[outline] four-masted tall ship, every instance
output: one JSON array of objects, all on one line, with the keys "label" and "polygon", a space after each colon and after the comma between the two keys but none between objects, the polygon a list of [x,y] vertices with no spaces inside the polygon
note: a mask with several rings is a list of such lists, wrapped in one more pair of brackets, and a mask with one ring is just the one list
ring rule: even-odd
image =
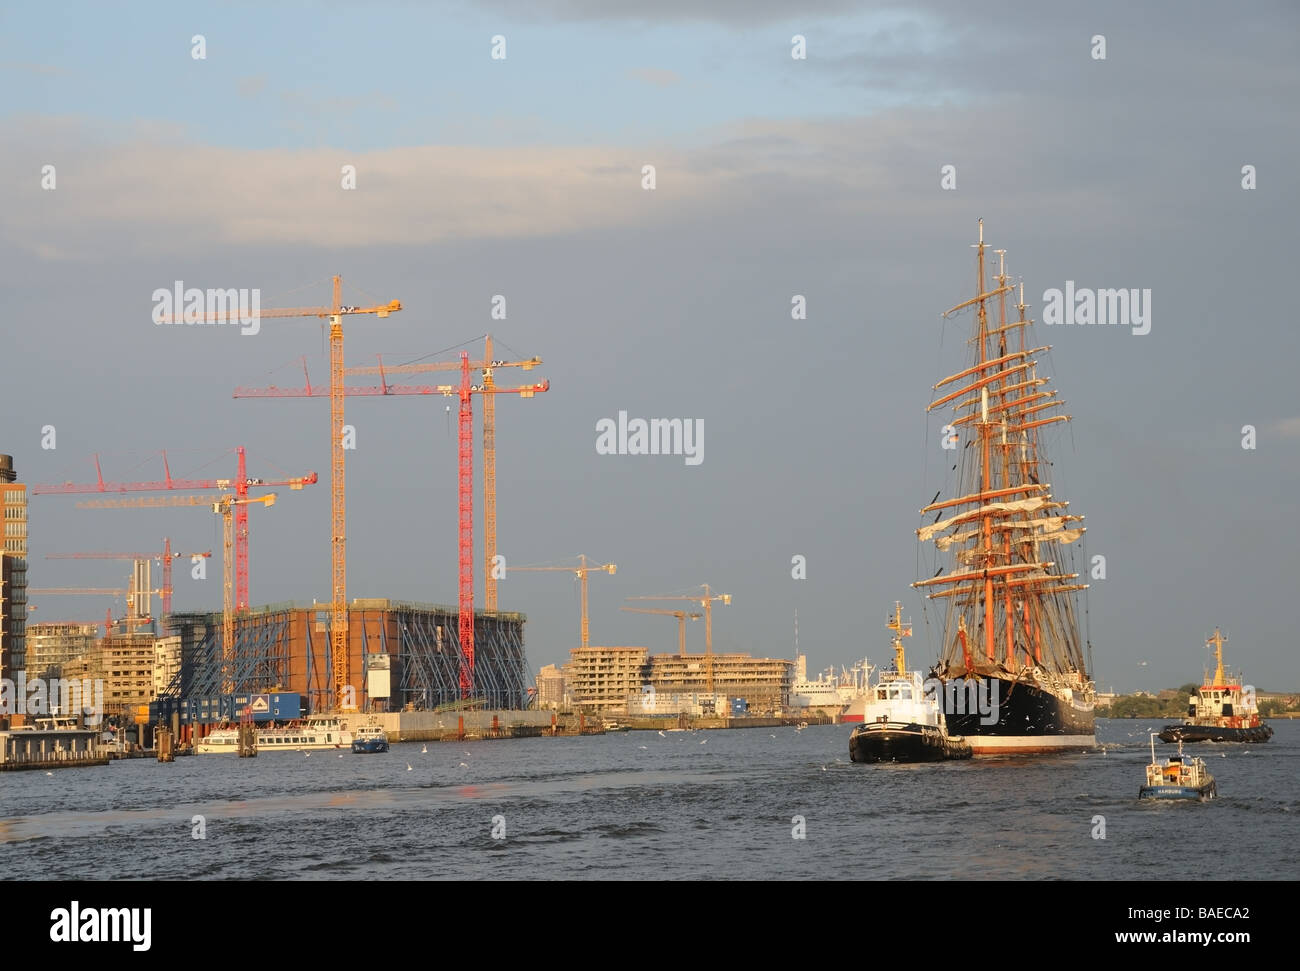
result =
[{"label": "four-masted tall ship", "polygon": [[1087,588],[1071,565],[1072,545],[1083,535],[1082,516],[1068,513],[1068,503],[1054,496],[1041,432],[1070,419],[1058,411],[1064,403],[1037,372],[1038,358],[1050,348],[1032,345],[1022,283],[1015,319],[1007,320],[1007,297],[1013,293],[1001,249],[994,289],[986,290],[986,250],[981,219],[977,249],[977,294],[942,316],[975,307],[972,337],[973,364],[936,383],[929,412],[952,409],[943,431],[945,455],[954,457],[955,491],[945,498],[942,491],[921,512],[920,542],[933,544],[939,564],[935,575],[912,584],[946,607],[941,656],[931,675],[944,682],[948,732],[966,737],[975,755],[1051,752],[1095,746],[1094,693],[1079,627],[1077,593]]}]

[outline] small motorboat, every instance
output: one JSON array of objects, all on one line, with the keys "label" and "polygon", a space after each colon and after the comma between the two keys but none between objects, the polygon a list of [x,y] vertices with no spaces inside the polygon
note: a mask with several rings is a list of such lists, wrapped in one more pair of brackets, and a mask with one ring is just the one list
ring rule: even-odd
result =
[{"label": "small motorboat", "polygon": [[1217,797],[1216,782],[1208,770],[1204,759],[1197,757],[1184,757],[1181,739],[1178,754],[1161,761],[1156,757],[1154,745],[1159,733],[1150,733],[1152,761],[1146,768],[1146,784],[1140,788],[1138,799],[1190,800],[1206,801]]},{"label": "small motorboat", "polygon": [[353,738],[351,747],[353,753],[381,753],[389,751],[389,743],[384,729],[378,725],[365,725],[358,728]]}]

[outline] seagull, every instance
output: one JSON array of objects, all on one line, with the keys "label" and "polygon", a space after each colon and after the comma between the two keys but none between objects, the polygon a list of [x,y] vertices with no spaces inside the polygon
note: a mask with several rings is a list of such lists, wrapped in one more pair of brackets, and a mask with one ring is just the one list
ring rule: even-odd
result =
[{"label": "seagull", "polygon": [[423,745],[422,747],[421,754],[427,754],[427,745]]},{"label": "seagull", "polygon": [[822,771],[825,772],[827,771],[827,767],[824,765],[822,765],[821,768]]},{"label": "seagull", "polygon": [[413,771],[412,766],[408,763],[406,766],[407,771]]},{"label": "seagull", "polygon": [[639,746],[640,750],[646,750],[647,748],[647,746],[641,745],[643,746]]},{"label": "seagull", "polygon": [[706,744],[706,741],[708,740],[702,740],[698,743],[702,745]]},{"label": "seagull", "polygon": [[468,768],[468,764],[463,762],[459,764],[461,768]]},{"label": "seagull", "polygon": [[770,737],[772,738],[776,738],[776,736],[775,734],[771,734]]},{"label": "seagull", "polygon": [[657,733],[662,737],[666,737],[666,735],[664,731],[661,730]]},{"label": "seagull", "polygon": [[305,755],[305,757],[310,757],[311,752],[306,752]]},{"label": "seagull", "polygon": [[44,774],[47,776],[52,776],[53,774],[52,772],[48,771]]},{"label": "seagull", "polygon": [[343,753],[339,753],[338,757],[340,758],[344,758]]}]

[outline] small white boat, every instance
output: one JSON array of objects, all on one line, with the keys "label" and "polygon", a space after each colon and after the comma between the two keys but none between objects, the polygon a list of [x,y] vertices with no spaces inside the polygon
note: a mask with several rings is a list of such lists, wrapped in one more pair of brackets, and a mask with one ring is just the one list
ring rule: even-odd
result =
[{"label": "small white boat", "polygon": [[1178,740],[1179,750],[1178,755],[1168,757],[1162,762],[1156,757],[1154,745],[1158,733],[1151,733],[1151,747],[1152,761],[1146,768],[1146,784],[1140,788],[1138,799],[1188,800],[1206,801],[1217,797],[1217,783],[1207,769],[1204,759],[1197,757],[1185,757],[1182,750],[1182,739]]},{"label": "small white boat", "polygon": [[[300,723],[292,723],[283,727],[260,729],[257,733],[258,752],[340,749],[351,747],[353,736],[346,719],[336,715],[312,715]],[[195,749],[198,754],[236,753],[238,749],[238,727],[217,729],[196,743]]]}]

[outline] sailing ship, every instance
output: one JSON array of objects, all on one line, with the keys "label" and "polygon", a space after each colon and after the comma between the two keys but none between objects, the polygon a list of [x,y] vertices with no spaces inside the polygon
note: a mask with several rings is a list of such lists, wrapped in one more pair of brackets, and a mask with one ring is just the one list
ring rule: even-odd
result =
[{"label": "sailing ship", "polygon": [[942,316],[975,307],[970,341],[974,362],[936,384],[928,412],[951,408],[941,443],[956,475],[954,497],[941,499],[943,489],[921,511],[920,542],[933,544],[938,567],[931,577],[912,584],[944,607],[942,654],[931,674],[943,682],[947,730],[966,737],[976,755],[1054,752],[1095,746],[1094,710],[1095,692],[1079,624],[1077,593],[1087,588],[1070,565],[1073,544],[1085,534],[1081,521],[1052,490],[1044,438],[1047,429],[1069,420],[1056,391],[1044,389],[1050,379],[1037,374],[1038,358],[1051,348],[1032,345],[1022,282],[1016,319],[1008,320],[1007,302],[1014,289],[1006,273],[1005,250],[1000,250],[994,289],[985,289],[986,247],[981,219],[977,249],[977,293]]},{"label": "sailing ship", "polygon": [[1240,674],[1230,675],[1225,672],[1222,648],[1227,639],[1217,627],[1213,636],[1206,641],[1206,645],[1215,647],[1216,669],[1212,677],[1207,669],[1201,687],[1189,699],[1188,715],[1181,724],[1167,726],[1158,734],[1163,742],[1196,742],[1200,741],[1265,742],[1273,735],[1273,728],[1262,723],[1253,696],[1243,693]]},{"label": "sailing ship", "polygon": [[895,670],[882,673],[878,682],[869,694],[862,723],[850,734],[850,757],[852,762],[926,762],[971,758],[971,747],[962,736],[949,736],[937,691],[928,691],[919,671],[907,671],[902,638],[912,636],[911,625],[902,623],[901,603],[895,602],[895,611],[887,626],[894,633]]},{"label": "sailing ship", "polygon": [[1150,735],[1152,761],[1146,768],[1146,781],[1139,791],[1139,799],[1188,800],[1206,801],[1217,797],[1217,783],[1209,772],[1203,759],[1184,757],[1180,739],[1178,755],[1167,758],[1163,763],[1156,758],[1154,745],[1156,733]]}]

